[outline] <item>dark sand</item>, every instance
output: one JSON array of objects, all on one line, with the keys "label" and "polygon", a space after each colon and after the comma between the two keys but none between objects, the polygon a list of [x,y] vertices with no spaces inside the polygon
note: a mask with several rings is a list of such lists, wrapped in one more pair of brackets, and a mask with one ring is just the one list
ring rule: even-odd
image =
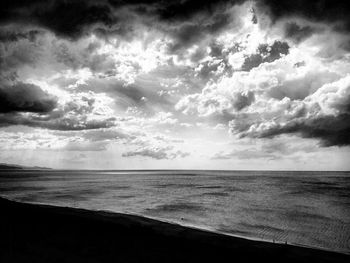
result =
[{"label": "dark sand", "polygon": [[164,263],[169,262],[267,262],[350,262],[350,256],[342,254],[313,249],[281,244],[274,244],[266,242],[248,240],[190,228],[137,216],[114,213],[40,205],[18,203],[0,198],[0,262],[57,262],[61,263],[66,262],[160,262]]}]

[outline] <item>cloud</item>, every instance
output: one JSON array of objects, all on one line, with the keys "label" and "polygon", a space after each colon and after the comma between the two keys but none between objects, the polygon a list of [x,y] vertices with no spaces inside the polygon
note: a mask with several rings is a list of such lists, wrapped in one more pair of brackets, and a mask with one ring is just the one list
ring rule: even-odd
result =
[{"label": "cloud", "polygon": [[342,114],[336,117],[332,116],[324,116],[313,118],[309,118],[291,121],[285,124],[275,123],[277,122],[269,123],[264,126],[260,124],[258,128],[255,126],[250,126],[250,132],[242,132],[240,136],[245,137],[247,136],[261,138],[271,138],[280,134],[297,133],[306,138],[314,138],[321,139],[322,146],[343,146],[350,145],[350,139],[349,137],[350,127],[349,123],[350,119],[350,114]]},{"label": "cloud", "polygon": [[215,154],[211,159],[216,160],[237,159],[262,159],[275,160],[281,158],[281,156],[275,153],[269,153],[260,151],[254,148],[248,148],[250,149],[239,150],[228,152],[220,152]]},{"label": "cloud", "polygon": [[154,147],[156,148],[143,148],[133,151],[129,151],[125,153],[122,154],[123,157],[127,157],[140,156],[149,157],[151,158],[160,160],[161,159],[168,159],[168,156],[167,151],[171,149],[171,147],[165,148],[160,148]]},{"label": "cloud", "polygon": [[337,27],[340,30],[350,30],[350,20],[349,16],[350,10],[350,4],[346,1],[318,0],[303,1],[303,0],[290,1],[286,0],[277,1],[273,0],[259,0],[261,1],[256,1],[258,9],[261,8],[266,10],[273,20],[282,19],[288,17],[296,17],[308,19],[314,21],[327,23],[328,22],[339,23]]},{"label": "cloud", "polygon": [[[12,72],[16,72],[18,68],[28,65],[34,65],[40,57],[40,53],[42,52],[41,48],[37,45],[36,38],[34,35],[31,38],[31,31],[26,30],[18,31],[13,28],[8,29],[4,29],[0,27],[0,38],[4,38],[0,43],[0,68],[2,69],[1,76],[7,75]],[[40,34],[35,34],[36,37]]]},{"label": "cloud", "polygon": [[265,111],[262,115],[250,114],[237,115],[235,119],[230,122],[231,131],[241,137],[264,138],[271,138],[283,134],[299,134],[304,137],[320,139],[323,146],[339,146],[350,145],[350,85],[350,76],[347,76],[335,82],[325,84],[314,93],[310,95],[303,100],[292,101],[286,98],[281,101],[269,100],[270,108]]},{"label": "cloud", "polygon": [[133,151],[129,151],[122,154],[123,157],[130,157],[139,156],[148,157],[159,160],[164,159],[169,159],[182,158],[186,157],[190,154],[189,153],[180,151],[180,150],[175,151],[171,151],[175,148],[172,146],[159,147],[157,146],[145,146]]},{"label": "cloud", "polygon": [[297,160],[301,155],[310,154],[317,152],[318,148],[316,144],[305,139],[301,139],[296,136],[288,137],[284,135],[279,138],[275,138],[274,140],[267,139],[263,139],[259,142],[245,141],[246,145],[240,145],[240,147],[236,149],[227,151],[220,151],[214,154],[210,159],[219,160],[237,159],[240,160],[257,160],[255,159],[269,160],[290,159]]},{"label": "cloud", "polygon": [[289,47],[288,43],[279,41],[275,41],[272,45],[264,44],[260,44],[257,49],[257,53],[255,54],[250,55],[246,57],[242,66],[242,70],[246,71],[250,71],[251,69],[256,67],[263,63],[267,62],[269,63],[281,58],[282,55],[287,55],[289,52]]},{"label": "cloud", "polygon": [[111,118],[100,120],[88,120],[85,116],[73,118],[69,118],[65,117],[56,119],[56,118],[50,116],[42,116],[44,117],[36,116],[29,116],[19,114],[15,115],[6,115],[0,116],[0,126],[21,125],[25,125],[31,127],[40,127],[45,129],[65,131],[78,131],[83,130],[98,129],[112,127],[115,125],[115,119]]},{"label": "cloud", "polygon": [[59,0],[45,1],[37,0],[31,1],[25,5],[20,1],[14,0],[16,1],[2,1],[0,16],[1,17],[0,22],[5,23],[17,23],[37,25],[48,29],[61,36],[75,38],[83,34],[85,27],[93,25],[97,23],[102,23],[107,25],[113,23],[112,12],[107,4],[96,4],[92,1],[64,1]]},{"label": "cloud", "polygon": [[[129,137],[124,143],[134,149],[127,151],[122,154],[123,157],[130,157],[141,156],[159,160],[164,159],[169,159],[184,158],[190,155],[190,153],[182,150],[181,148],[184,141],[175,137],[163,135],[159,130],[153,131],[148,131],[148,129],[143,129],[136,134],[137,126],[134,132],[134,138]],[[181,147],[178,145],[181,144]]]},{"label": "cloud", "polygon": [[[283,144],[255,147],[259,143],[267,141],[286,141],[290,138],[304,142],[320,142],[321,146],[349,146],[349,60],[350,40],[347,27],[349,19],[345,14],[346,6],[326,0],[296,2],[260,0],[253,1],[235,0],[202,1],[194,0],[177,1],[173,0],[133,1],[105,0],[100,1],[32,0],[25,5],[19,0],[5,1],[0,4],[0,130],[17,130],[28,129],[50,134],[44,138],[27,136],[18,146],[31,149],[55,149],[59,151],[92,151],[86,155],[102,154],[114,161],[110,154],[158,160],[184,159],[191,152],[208,151],[205,141],[219,152],[215,158],[277,160],[280,156],[292,158],[294,149]],[[17,138],[3,135],[2,146],[7,145],[7,149],[16,148]],[[251,142],[250,147],[243,147],[247,141]],[[318,151],[333,151],[334,147]],[[200,159],[201,153],[192,159]]]},{"label": "cloud", "polygon": [[61,151],[96,151],[103,150],[103,146],[106,146],[104,141],[96,142],[90,142],[81,137],[79,132],[74,132],[76,133],[70,132],[66,133],[62,132],[56,132],[49,130],[45,130],[38,128],[32,128],[21,126],[7,128],[1,130],[0,135],[0,148],[8,150],[32,150]]},{"label": "cloud", "polygon": [[241,4],[244,0],[227,1],[223,0],[217,0],[213,1],[209,0],[202,1],[194,0],[188,0],[186,1],[167,1],[162,3],[165,5],[158,5],[157,11],[162,19],[169,21],[180,20],[185,20],[199,13],[203,13],[209,16],[214,12],[215,12],[218,7],[225,8],[229,4]]},{"label": "cloud", "polygon": [[[205,14],[206,17],[211,17],[220,6],[222,10],[228,5],[245,2],[243,1],[204,1],[191,0],[183,1],[164,1],[160,0],[152,1],[113,1],[102,0],[97,2],[90,0],[86,1],[80,0],[69,1],[59,0],[44,1],[40,0],[34,0],[24,5],[22,1],[17,0],[9,1],[4,0],[1,4],[0,9],[0,21],[2,24],[7,23],[30,24],[46,28],[59,36],[74,39],[81,37],[92,31],[99,32],[103,34],[117,34],[123,36],[128,34],[133,31],[132,22],[143,17],[153,17],[160,21],[171,23],[187,20],[199,14]],[[224,23],[218,15],[219,21],[210,26],[211,32],[217,29]]]},{"label": "cloud", "polygon": [[[247,137],[254,138],[271,138],[284,134],[298,134],[303,137],[316,139],[320,140],[322,146],[340,146],[349,145],[349,139],[347,135],[349,131],[348,121],[349,117],[349,80],[346,61],[338,67],[333,67],[333,62],[326,62],[320,58],[316,48],[314,54],[305,51],[301,48],[294,47],[290,48],[288,44],[275,40],[272,45],[260,44],[258,50],[261,57],[266,57],[266,61],[247,70],[247,72],[237,70],[231,74],[223,75],[215,81],[209,82],[200,93],[196,93],[185,96],[179,100],[175,107],[180,112],[189,116],[206,118],[217,123],[229,122],[230,132],[241,138]],[[271,47],[275,45],[275,51]],[[300,61],[301,56],[304,60]],[[283,51],[284,55],[280,55]]]},{"label": "cloud", "polygon": [[[26,125],[32,127],[39,127],[47,129],[66,131],[98,129],[111,127],[116,125],[116,119],[112,110],[104,104],[112,100],[104,95],[96,95],[91,92],[87,93],[70,94],[70,99],[61,101],[51,101],[51,96],[42,91],[35,90],[35,92],[29,93],[31,89],[20,92],[26,96],[23,98],[19,95],[14,98],[14,102],[5,104],[8,107],[1,109],[6,112],[0,116],[0,122],[1,126],[20,125]],[[37,86],[30,84],[29,88]],[[11,93],[12,97],[15,96],[16,93]],[[36,100],[35,96],[40,97]]]},{"label": "cloud", "polygon": [[131,140],[136,138],[135,134],[131,132],[125,131],[121,129],[118,127],[112,127],[110,128],[103,128],[96,130],[89,130],[82,132],[84,133],[78,133],[85,139],[93,142],[106,141],[112,141],[127,140]]},{"label": "cloud", "polygon": [[14,28],[9,27],[7,28],[0,30],[0,41],[3,42],[16,42],[20,40],[29,40],[29,42],[34,42],[36,39],[38,35],[42,34],[42,32],[38,30],[34,29],[30,29],[23,31],[19,31],[19,32]]},{"label": "cloud", "polygon": [[317,30],[308,25],[302,26],[304,25],[300,25],[295,22],[290,22],[285,24],[285,36],[288,38],[294,39],[297,43],[299,43],[309,37]]},{"label": "cloud", "polygon": [[0,88],[0,113],[21,112],[25,112],[46,113],[51,112],[57,105],[57,98],[45,92],[39,87],[35,85],[21,82],[17,82],[16,84],[10,85],[3,84]]},{"label": "cloud", "polygon": [[68,143],[63,147],[58,150],[71,151],[95,151],[105,151],[107,148],[108,143],[106,142],[99,142],[80,141],[76,142],[70,142]]},{"label": "cloud", "polygon": [[[220,10],[212,15],[208,16],[201,16],[196,19],[190,20],[192,21],[187,21],[183,24],[177,25],[173,30],[172,27],[168,28],[173,36],[175,40],[173,43],[169,44],[170,53],[174,53],[181,49],[189,47],[194,44],[208,38],[208,35],[217,35],[223,30],[229,26],[232,28],[238,26],[239,22],[232,13],[226,11]],[[204,56],[201,54],[197,53],[197,58],[195,57],[191,58],[198,60]]]},{"label": "cloud", "polygon": [[248,106],[255,100],[254,93],[249,91],[248,92],[242,91],[242,92],[230,90],[220,91],[213,89],[213,90],[209,87],[200,94],[195,94],[187,96],[181,99],[175,106],[175,108],[185,114],[192,115],[207,116],[220,114],[219,115],[231,114],[234,112],[239,111]]}]

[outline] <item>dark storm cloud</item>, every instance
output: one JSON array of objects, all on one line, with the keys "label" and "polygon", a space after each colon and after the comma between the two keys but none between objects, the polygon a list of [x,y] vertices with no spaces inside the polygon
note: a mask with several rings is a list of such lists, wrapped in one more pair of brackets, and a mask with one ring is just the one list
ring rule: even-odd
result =
[{"label": "dark storm cloud", "polygon": [[[306,138],[311,138],[319,140],[321,145],[325,147],[334,146],[346,146],[350,145],[350,78],[347,76],[336,81],[329,80],[324,84],[318,84],[322,86],[310,95],[292,98],[283,97],[274,99],[269,99],[262,111],[254,111],[254,108],[247,112],[239,113],[235,114],[229,124],[231,132],[241,138],[274,138],[277,136],[285,134],[294,134]],[[298,82],[295,82],[292,87],[296,86]],[[326,75],[322,72],[317,75]]]},{"label": "dark storm cloud", "polygon": [[5,85],[0,87],[0,113],[19,112],[27,112],[46,113],[52,111],[56,107],[57,103],[57,99],[51,95],[44,91],[39,87],[35,85],[19,82],[10,86]]},{"label": "dark storm cloud", "polygon": [[16,80],[8,81],[3,78],[0,84],[0,127],[15,125],[24,125],[32,127],[39,127],[47,129],[64,131],[87,130],[105,128],[115,126],[115,117],[103,116],[97,119],[91,117],[95,108],[95,99],[82,97],[80,101],[69,101],[59,106],[58,98],[44,91],[39,87],[35,85],[21,82]]},{"label": "dark storm cloud", "polygon": [[[0,42],[0,67],[1,71],[0,74],[2,78],[5,75],[12,74],[16,74],[15,71],[20,67],[27,65],[34,65],[40,55],[40,51],[37,47],[35,43],[26,44],[22,44],[16,41],[17,45],[13,44],[13,46],[8,40],[6,41]],[[12,36],[10,39],[14,39]]]},{"label": "dark storm cloud", "polygon": [[[98,25],[97,29],[105,34],[110,31],[122,35],[127,34],[130,29],[125,23],[125,19],[119,11],[124,7],[138,16],[154,17],[161,22],[174,23],[186,21],[199,14],[209,18],[213,17],[212,22],[207,24],[182,27],[177,33],[180,42],[182,40],[191,42],[199,29],[210,33],[219,30],[228,23],[228,16],[224,14],[228,7],[245,2],[245,0],[221,0],[211,1],[187,0],[183,1],[173,0],[168,1],[162,0],[145,1],[141,0],[124,1],[120,0],[85,1],[81,0],[34,0],[30,1],[16,0],[2,0],[0,6],[0,24],[18,23],[36,25],[50,30],[58,35],[71,38],[76,38],[82,35],[93,26]],[[348,1],[320,0],[311,0],[307,1],[301,0],[292,1],[284,0],[256,0],[258,9],[268,10],[268,12],[274,20],[288,16],[297,16],[319,21],[343,22],[338,29],[350,29],[350,19],[348,15],[350,11]],[[257,20],[255,13],[253,19]]]},{"label": "dark storm cloud", "polygon": [[299,17],[304,18],[315,21],[328,22],[339,22],[341,23],[337,29],[350,31],[350,2],[346,0],[306,0],[296,0],[292,1],[288,0],[260,0],[255,2],[257,2],[259,7],[267,10],[271,16],[272,19],[275,20],[286,17]]},{"label": "dark storm cloud", "polygon": [[4,24],[13,22],[25,24],[27,23],[41,26],[50,30],[61,36],[73,38],[80,36],[83,32],[85,27],[99,22],[109,26],[114,22],[112,16],[112,12],[109,6],[98,2],[75,0],[70,1],[58,0],[45,1],[45,0],[24,1],[20,0],[7,0],[1,1],[0,12],[0,23]]},{"label": "dark storm cloud", "polygon": [[102,45],[97,42],[93,42],[83,45],[73,45],[68,41],[60,40],[58,41],[53,41],[52,44],[53,54],[57,62],[62,64],[71,69],[77,70],[83,68],[89,68],[94,74],[98,74],[105,77],[110,75],[117,74],[116,72],[118,65],[109,54],[98,54],[96,50]]},{"label": "dark storm cloud", "polygon": [[16,32],[8,30],[0,30],[0,42],[16,42],[20,40],[27,39],[31,42],[33,42],[35,41],[37,36],[42,33],[41,31],[37,30],[29,30],[22,32]]},{"label": "dark storm cloud", "polygon": [[111,118],[100,120],[89,120],[85,117],[78,118],[66,117],[55,117],[55,113],[54,113],[39,117],[37,116],[25,116],[21,114],[15,113],[8,114],[0,114],[0,127],[4,127],[14,125],[23,125],[31,127],[38,127],[51,130],[64,131],[76,131],[91,130],[105,128],[109,128],[115,126],[115,118]]},{"label": "dark storm cloud", "polygon": [[326,147],[331,146],[343,146],[350,145],[350,114],[342,114],[335,117],[330,115],[312,119],[308,119],[301,121],[296,120],[291,122],[284,126],[277,126],[267,130],[257,135],[258,138],[271,138],[277,135],[289,133],[298,133],[302,136],[306,138],[316,138],[321,140],[321,144]]},{"label": "dark storm cloud", "polygon": [[281,55],[287,55],[289,52],[289,47],[288,43],[279,41],[275,41],[271,46],[264,44],[259,45],[258,49],[256,54],[253,54],[247,57],[246,58],[242,66],[242,70],[246,71],[250,71],[253,68],[257,67],[261,64],[267,62],[269,63],[281,58]]},{"label": "dark storm cloud", "polygon": [[202,1],[198,0],[193,0],[181,1],[173,0],[171,1],[154,1],[159,3],[156,4],[157,7],[158,5],[157,12],[162,19],[167,20],[185,20],[196,14],[203,11],[206,15],[211,14],[215,12],[218,6],[224,7],[228,4],[239,4],[245,2],[245,0],[213,0],[215,1],[207,0]]},{"label": "dark storm cloud", "polygon": [[313,34],[316,30],[310,26],[303,26],[297,24],[297,23],[291,22],[293,23],[287,23],[285,26],[285,37],[293,39],[298,43],[304,40]]},{"label": "dark storm cloud", "polygon": [[248,137],[253,138],[273,138],[279,135],[286,134],[298,134],[305,138],[312,138],[319,139],[321,143],[321,146],[327,147],[332,146],[343,146],[350,145],[350,113],[343,113],[337,116],[328,115],[311,118],[297,118],[290,121],[284,125],[279,124],[273,125],[261,130],[250,131],[253,125],[253,124],[248,121],[235,121],[235,127],[231,127],[238,133],[240,138]]},{"label": "dark storm cloud", "polygon": [[176,41],[169,46],[171,52],[174,52],[181,48],[187,47],[201,39],[204,39],[207,34],[217,34],[223,29],[230,24],[231,20],[231,15],[225,13],[221,11],[211,17],[205,19],[205,21],[196,21],[190,24],[186,24],[176,29],[172,33]]},{"label": "dark storm cloud", "polygon": [[[194,15],[202,12],[210,16],[217,8],[217,6],[221,6],[228,2],[231,3],[240,3],[245,1],[196,1],[192,0],[182,1],[165,1],[161,0],[151,1],[144,1],[140,0],[132,1],[114,1],[110,0],[94,1],[73,0],[69,1],[61,0],[35,0],[31,1],[15,0],[3,0],[0,6],[0,24],[15,23],[30,24],[37,25],[50,30],[60,36],[72,38],[76,38],[84,34],[85,30],[90,27],[98,24],[100,31],[105,33],[110,30],[114,33],[125,34],[123,28],[113,28],[113,26],[121,22],[119,10],[122,8],[127,8],[139,15],[156,17],[160,20],[165,21],[173,21],[186,20]],[[210,30],[215,30],[223,22],[218,18],[218,22],[213,24]],[[185,30],[184,35],[190,30]]]}]

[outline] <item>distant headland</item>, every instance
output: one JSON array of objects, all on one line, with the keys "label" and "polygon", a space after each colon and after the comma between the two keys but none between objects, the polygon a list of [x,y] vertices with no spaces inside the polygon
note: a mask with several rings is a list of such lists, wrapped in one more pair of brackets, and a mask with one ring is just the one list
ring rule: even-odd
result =
[{"label": "distant headland", "polygon": [[47,170],[51,169],[51,168],[36,166],[25,166],[21,165],[13,164],[0,163],[0,170]]}]

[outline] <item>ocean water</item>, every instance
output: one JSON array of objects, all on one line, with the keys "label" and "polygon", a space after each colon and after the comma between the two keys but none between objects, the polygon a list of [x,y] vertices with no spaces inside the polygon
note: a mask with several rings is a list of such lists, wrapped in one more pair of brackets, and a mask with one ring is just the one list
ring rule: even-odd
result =
[{"label": "ocean water", "polygon": [[22,202],[39,203],[127,213],[136,214],[182,224],[249,238],[315,247],[335,251],[350,253],[350,172],[298,172],[264,171],[100,171],[83,171],[51,170],[45,171],[19,170],[17,171],[0,171],[0,196]]}]

